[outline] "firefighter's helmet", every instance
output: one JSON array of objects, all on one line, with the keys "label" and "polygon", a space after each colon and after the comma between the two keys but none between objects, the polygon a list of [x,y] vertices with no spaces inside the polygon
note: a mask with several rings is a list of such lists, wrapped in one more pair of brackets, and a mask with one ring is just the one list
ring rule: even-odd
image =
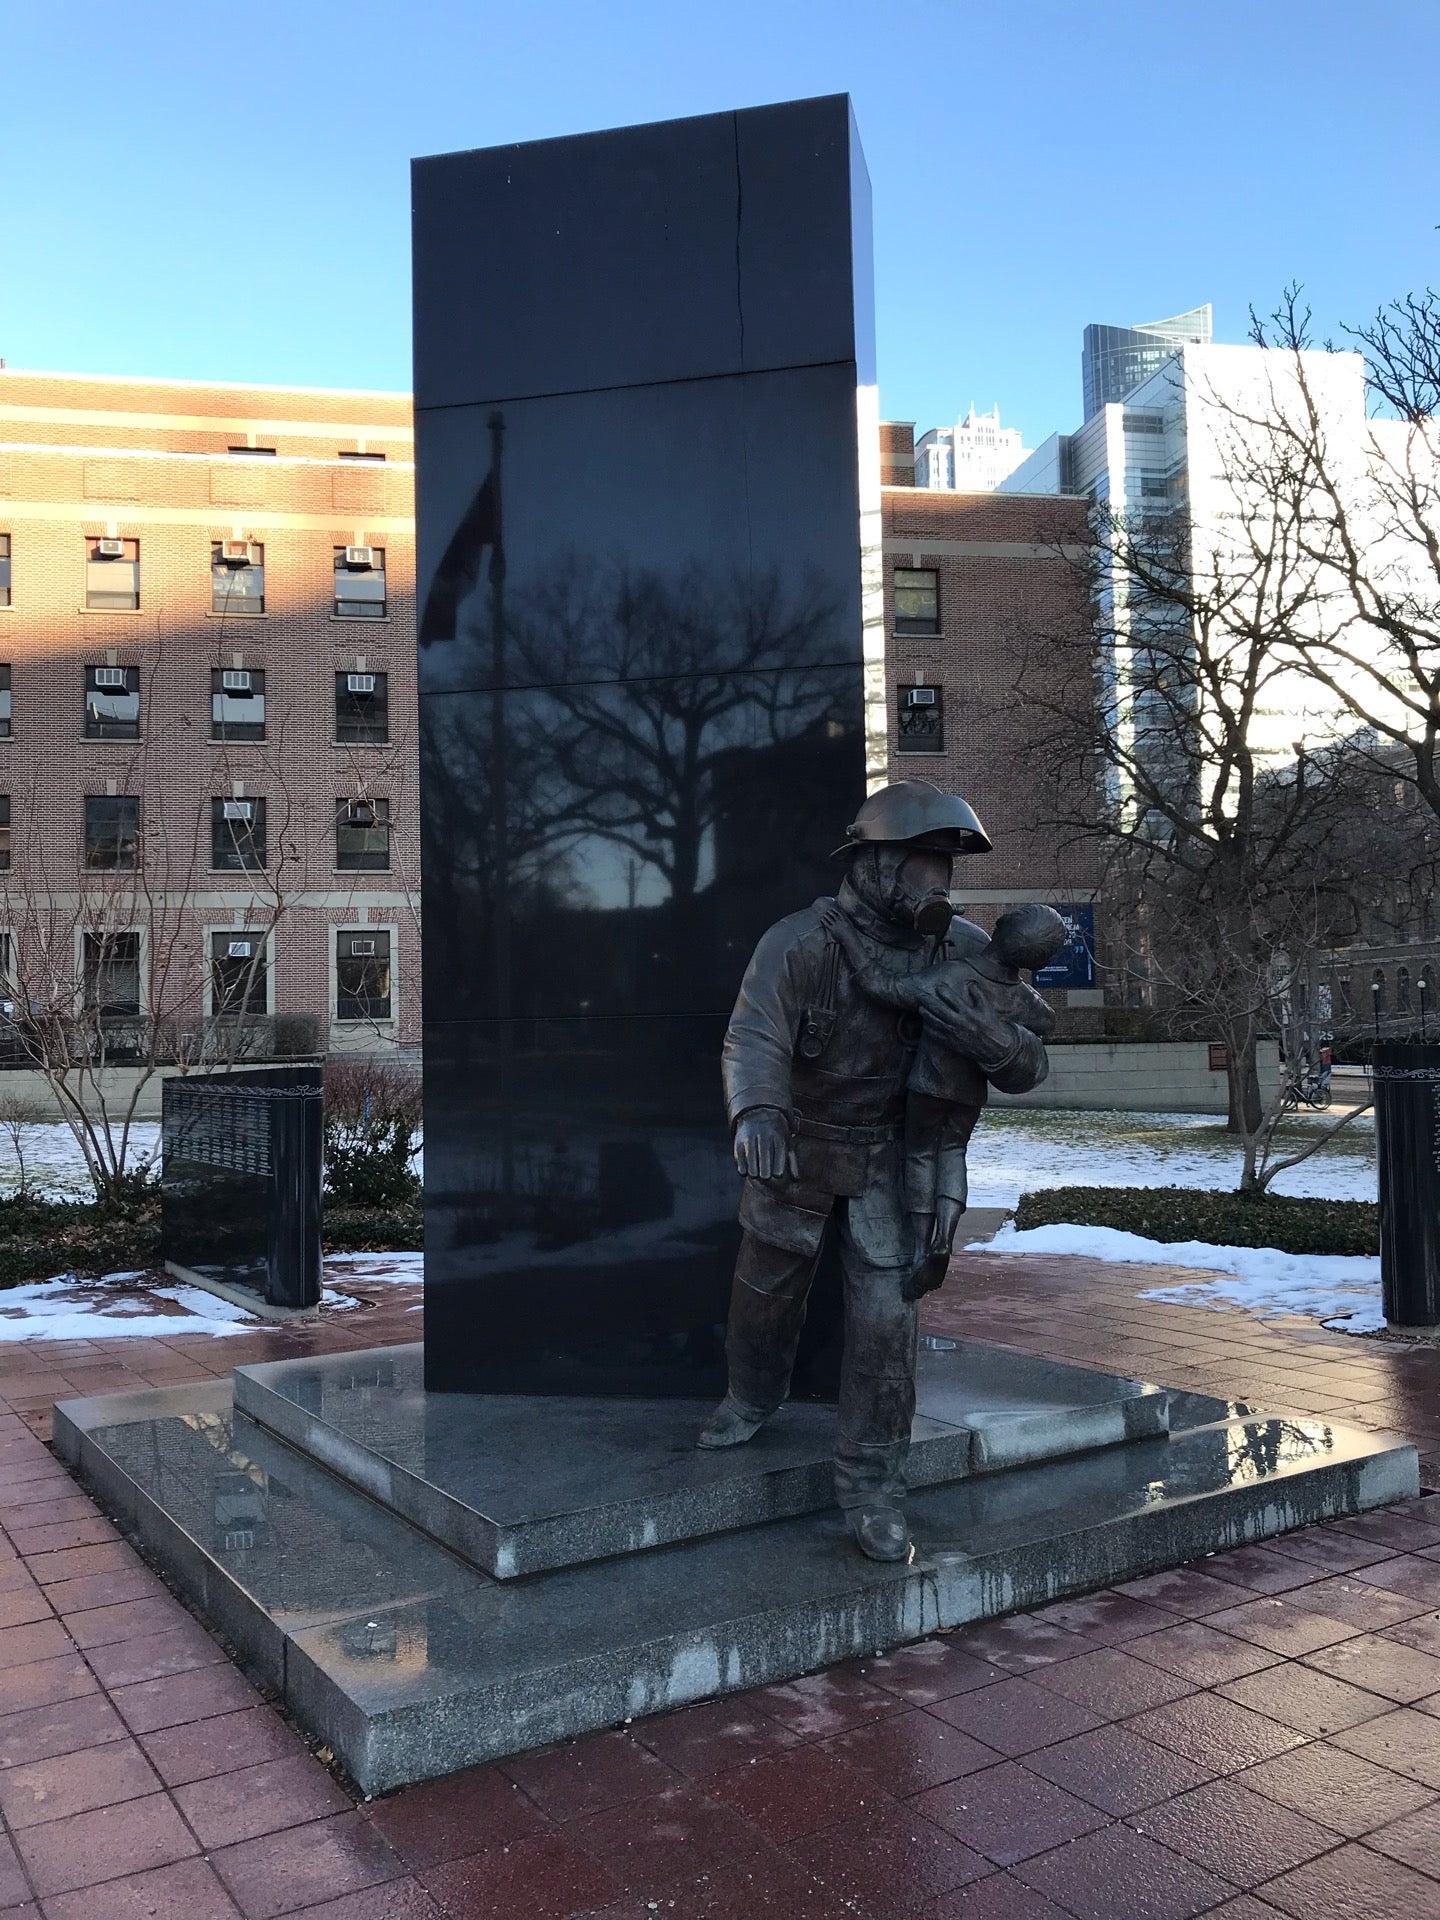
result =
[{"label": "firefighter's helmet", "polygon": [[866,798],[846,832],[846,839],[836,854],[848,853],[858,846],[876,844],[901,844],[929,848],[955,855],[989,851],[993,845],[973,809],[957,795],[947,794],[931,782],[921,779],[904,779],[881,787]]}]

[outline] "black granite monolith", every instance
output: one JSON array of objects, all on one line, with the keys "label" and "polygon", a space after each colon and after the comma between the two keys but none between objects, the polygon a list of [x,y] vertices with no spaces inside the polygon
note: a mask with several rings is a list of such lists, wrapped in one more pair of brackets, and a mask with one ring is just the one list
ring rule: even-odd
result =
[{"label": "black granite monolith", "polygon": [[[830,855],[864,790],[863,660],[879,656],[878,475],[872,354],[868,184],[847,98],[842,96],[421,160],[413,169],[425,1036],[426,1380],[431,1389],[709,1396],[719,1390],[738,1197],[717,1073],[721,1038],[750,949],[773,919],[835,888]],[[795,1392],[825,1396],[833,1379],[834,1289],[818,1283]]]}]

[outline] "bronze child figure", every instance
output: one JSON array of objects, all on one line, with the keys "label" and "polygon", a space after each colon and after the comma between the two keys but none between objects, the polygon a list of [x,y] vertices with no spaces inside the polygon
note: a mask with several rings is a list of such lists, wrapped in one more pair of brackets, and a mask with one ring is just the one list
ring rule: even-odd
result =
[{"label": "bronze child figure", "polygon": [[967,1148],[979,1114],[972,1065],[947,1043],[936,1016],[952,1005],[962,984],[973,983],[995,1018],[1021,1026],[1043,1040],[1054,1030],[1054,1010],[1020,974],[1045,965],[1068,939],[1065,921],[1052,907],[1030,903],[1002,915],[989,941],[968,920],[952,922],[947,943],[953,954],[920,973],[901,974],[872,958],[838,909],[826,912],[824,922],[855,968],[860,989],[884,1004],[922,1017],[921,1036],[906,1083],[903,1180],[906,1206],[914,1227],[916,1262],[903,1290],[905,1299],[917,1299],[941,1285],[968,1196]]}]

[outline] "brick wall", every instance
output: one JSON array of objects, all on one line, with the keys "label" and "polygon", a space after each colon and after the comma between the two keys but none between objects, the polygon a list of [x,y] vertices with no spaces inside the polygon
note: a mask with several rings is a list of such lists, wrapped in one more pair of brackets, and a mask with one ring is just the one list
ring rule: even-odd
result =
[{"label": "brick wall", "polygon": [[[333,1044],[419,1041],[418,836],[415,739],[413,470],[409,396],[93,379],[0,370],[0,529],[11,541],[11,607],[0,611],[0,661],[12,668],[12,738],[0,742],[0,790],[11,798],[13,860],[5,891],[10,940],[23,948],[41,902],[79,924],[88,898],[125,891],[156,963],[173,969],[166,1007],[202,1006],[207,978],[202,936],[225,926],[272,926],[271,1001],[274,1011],[332,1016],[334,928],[391,928],[394,975],[393,1020],[370,1027],[331,1026]],[[85,795],[140,794],[146,860],[141,881],[98,879],[79,862]],[[210,799],[265,797],[269,864],[263,876],[210,871]],[[84,668],[108,664],[139,667],[142,739],[122,742],[84,739]],[[390,873],[335,872],[334,802],[354,796],[389,800],[392,821]],[[260,744],[211,741],[211,668],[264,670],[268,738]],[[334,675],[352,669],[388,675],[390,745],[334,745]],[[139,542],[140,611],[85,610],[87,542],[104,535]],[[212,612],[211,542],[237,537],[264,548],[264,615]],[[334,617],[334,547],[365,543],[385,549],[386,618],[361,621]],[[230,455],[232,445],[276,447],[277,458]],[[342,461],[341,450],[384,454],[384,461]]]},{"label": "brick wall", "polygon": [[883,487],[912,487],[914,480],[915,454],[913,422],[882,421],[879,428],[880,438],[881,482]]},{"label": "brick wall", "polygon": [[[1083,619],[1083,596],[1074,557],[1085,533],[1084,502],[1063,498],[889,488],[883,493],[891,777],[925,777],[962,795],[976,808],[994,843],[993,853],[969,857],[957,869],[957,887],[974,905],[974,916],[987,924],[1005,903],[1021,900],[1086,901],[1094,895],[1098,879],[1093,852],[1063,847],[1047,819],[1054,805],[1048,762],[1036,742],[1041,723],[1016,692],[1021,656],[1044,665],[1043,636]],[[942,752],[901,752],[899,724],[901,692],[918,681],[939,689],[945,715]],[[932,570],[938,578],[939,632],[930,636],[895,632],[895,569]]]}]

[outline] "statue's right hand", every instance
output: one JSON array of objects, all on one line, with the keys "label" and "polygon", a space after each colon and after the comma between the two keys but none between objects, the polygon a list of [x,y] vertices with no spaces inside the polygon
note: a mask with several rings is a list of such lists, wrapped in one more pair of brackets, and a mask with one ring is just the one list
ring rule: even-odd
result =
[{"label": "statue's right hand", "polygon": [[740,1173],[748,1177],[769,1180],[780,1179],[788,1172],[793,1179],[799,1173],[796,1156],[790,1141],[790,1129],[786,1115],[776,1108],[756,1107],[743,1114],[736,1125],[733,1144],[735,1163]]}]

